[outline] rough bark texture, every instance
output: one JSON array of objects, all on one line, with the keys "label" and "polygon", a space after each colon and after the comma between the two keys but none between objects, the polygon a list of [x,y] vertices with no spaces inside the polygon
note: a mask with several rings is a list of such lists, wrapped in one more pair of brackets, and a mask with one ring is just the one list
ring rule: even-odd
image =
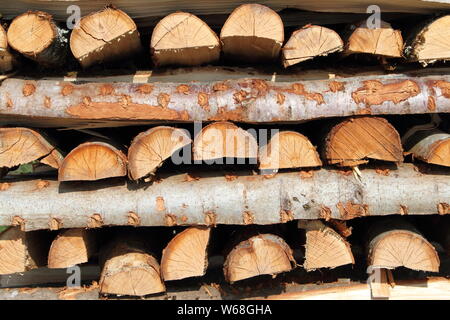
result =
[{"label": "rough bark texture", "polygon": [[327,226],[319,220],[299,220],[299,227],[306,230],[305,259],[303,266],[306,270],[310,271],[321,268],[334,268],[343,265],[355,263],[353,255],[348,242],[344,238],[331,228]]},{"label": "rough bark texture", "polygon": [[450,134],[435,129],[433,130],[423,130],[417,132],[405,140],[405,151],[413,154],[414,158],[417,158],[425,162],[435,164],[446,166],[450,166]]},{"label": "rough bark texture", "polygon": [[50,220],[57,219],[67,228],[82,228],[88,226],[118,225],[167,226],[177,225],[252,224],[271,224],[289,221],[293,219],[306,219],[329,218],[345,220],[363,216],[376,216],[405,213],[413,215],[447,213],[450,190],[448,179],[448,169],[422,174],[414,166],[405,164],[385,175],[371,169],[361,170],[361,180],[336,170],[323,169],[316,171],[309,177],[303,177],[298,173],[282,173],[270,178],[238,172],[232,181],[225,176],[197,175],[197,179],[190,179],[186,174],[162,176],[160,181],[151,185],[145,184],[139,187],[134,185],[127,186],[124,181],[103,181],[70,185],[49,181],[46,187],[38,189],[36,181],[15,182],[6,180],[0,194],[1,209],[0,214],[0,225],[11,225],[20,220],[25,230],[48,229]]},{"label": "rough bark texture", "polygon": [[[152,121],[169,121],[180,122],[226,120],[254,123],[296,121],[360,114],[379,114],[450,113],[450,76],[411,77],[398,75],[356,77],[336,80],[325,80],[278,83],[258,79],[236,80],[202,83],[154,83],[150,84],[120,83],[98,83],[78,84],[67,82],[47,80],[34,81],[10,78],[3,81],[0,87],[0,116],[9,123],[13,123],[13,117],[20,117],[20,121],[34,122],[41,118],[53,119],[61,124],[70,119],[82,124],[103,120]],[[31,89],[24,92],[27,87]]]},{"label": "rough bark texture", "polygon": [[126,58],[140,53],[142,49],[138,30],[134,22],[126,13],[109,5],[107,8],[84,17],[80,21],[78,27],[75,27],[71,34],[70,41],[70,47],[73,54],[83,67],[86,68],[98,63],[113,61]]},{"label": "rough bark texture", "polygon": [[207,250],[210,236],[211,228],[199,227],[191,227],[176,235],[169,243],[163,251],[161,262],[161,273],[162,277],[165,281],[170,280],[177,280],[186,278],[203,276],[205,274],[208,264],[208,255]]},{"label": "rough bark texture", "polygon": [[49,232],[41,231],[23,232],[19,226],[10,228],[0,234],[0,274],[10,274],[19,272],[23,272],[46,265],[48,250],[50,245]]},{"label": "rough bark texture", "polygon": [[114,177],[125,176],[127,175],[127,158],[123,152],[112,145],[102,141],[94,141],[81,144],[71,151],[64,159],[59,169],[58,176],[58,181],[91,181]]},{"label": "rough bark texture", "polygon": [[282,238],[272,234],[260,234],[249,238],[241,242],[232,249],[227,256],[223,267],[225,279],[230,282],[233,282],[261,275],[275,275],[282,272],[290,271],[295,263],[291,249]]},{"label": "rough bark texture", "polygon": [[79,228],[69,229],[60,232],[60,233],[52,243],[48,256],[48,268],[67,268],[76,265],[88,262],[89,258],[97,252],[97,245],[94,233],[90,230]]},{"label": "rough bark texture", "polygon": [[438,255],[434,248],[420,233],[413,225],[402,219],[396,218],[387,218],[376,223],[371,226],[368,232],[367,239],[367,245],[368,265],[377,268],[393,269],[399,267],[404,267],[415,270],[438,272],[440,263]]},{"label": "rough bark texture", "polygon": [[153,61],[155,65],[199,65],[217,61],[220,57],[220,47],[219,39],[214,32],[207,24],[197,17],[189,13],[177,12],[169,15],[164,18],[158,23],[153,31],[150,45]]},{"label": "rough bark texture", "polygon": [[9,45],[15,50],[19,52],[28,58],[34,60],[45,67],[58,67],[63,65],[66,60],[68,48],[68,44],[67,35],[68,31],[60,28],[54,23],[52,17],[48,13],[40,11],[28,11],[15,18],[9,27],[7,34]]}]

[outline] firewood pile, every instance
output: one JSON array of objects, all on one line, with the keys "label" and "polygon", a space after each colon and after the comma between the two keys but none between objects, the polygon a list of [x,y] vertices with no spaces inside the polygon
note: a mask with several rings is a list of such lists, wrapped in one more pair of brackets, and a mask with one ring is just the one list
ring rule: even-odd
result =
[{"label": "firewood pile", "polygon": [[[216,3],[195,0],[190,12],[180,2],[177,12],[143,2],[139,7],[118,0],[124,7],[106,6],[100,1],[79,1],[83,14],[72,29],[61,0],[49,8],[34,0],[25,8],[1,3],[0,48],[0,221],[0,287],[4,288],[38,286],[42,291],[55,282],[63,289],[55,298],[74,297],[69,290],[98,297],[137,296],[157,299],[167,297],[211,299],[268,297],[272,299],[416,297],[449,297],[450,253],[450,71],[445,64],[450,58],[450,38],[445,36],[450,24],[449,4],[418,0],[392,5],[375,22],[362,5],[323,9],[318,1],[305,1],[294,6],[291,1],[269,0],[266,5],[230,2]],[[72,289],[65,270],[81,267],[81,289]],[[336,290],[302,288],[319,282]],[[204,284],[206,292],[192,287],[192,283]],[[342,279],[348,279],[352,284],[342,285]]]}]

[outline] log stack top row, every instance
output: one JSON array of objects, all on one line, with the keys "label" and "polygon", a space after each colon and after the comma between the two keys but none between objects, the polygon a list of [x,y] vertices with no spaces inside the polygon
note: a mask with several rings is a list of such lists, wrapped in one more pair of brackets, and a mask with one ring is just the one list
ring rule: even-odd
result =
[{"label": "log stack top row", "polygon": [[[427,23],[410,36],[405,45],[400,31],[393,29],[389,23],[382,21],[380,25],[374,28],[363,21],[353,25],[341,36],[332,29],[316,25],[306,25],[292,33],[291,37],[285,42],[285,32],[283,22],[278,14],[268,7],[257,4],[246,4],[238,7],[231,13],[221,29],[219,36],[203,21],[195,15],[185,12],[175,12],[163,18],[154,28],[150,41],[150,49],[154,64],[158,66],[169,65],[199,65],[217,62],[222,54],[228,60],[256,63],[277,60],[281,57],[282,64],[286,67],[317,57],[341,51],[346,55],[359,53],[391,58],[405,57],[410,61],[418,61],[425,65],[440,60],[450,59],[450,43],[441,33],[450,22],[450,16],[443,16]],[[84,16],[74,28],[68,38],[69,31],[54,22],[51,15],[41,11],[30,11],[22,14],[13,19],[6,31],[0,28],[0,47],[5,51],[10,47],[24,56],[36,61],[44,67],[61,67],[67,61],[68,45],[74,56],[84,68],[105,62],[115,61],[128,58],[143,52],[140,35],[135,23],[125,12],[110,6],[100,11]],[[2,59],[2,68],[5,72],[13,66],[12,57]]]}]

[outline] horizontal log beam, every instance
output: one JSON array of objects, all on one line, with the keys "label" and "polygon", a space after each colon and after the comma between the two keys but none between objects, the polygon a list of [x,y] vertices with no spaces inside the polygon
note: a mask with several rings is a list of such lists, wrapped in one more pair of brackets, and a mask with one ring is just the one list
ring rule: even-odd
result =
[{"label": "horizontal log beam", "polygon": [[422,77],[415,77],[398,74],[394,75],[352,77],[341,79],[317,80],[290,82],[275,82],[256,79],[229,80],[214,82],[168,83],[75,83],[47,80],[27,80],[12,78],[4,80],[0,87],[0,118],[10,124],[13,119],[36,121],[36,117],[43,119],[52,119],[60,124],[66,121],[72,123],[74,119],[81,124],[109,121],[140,122],[159,122],[163,121],[182,122],[226,120],[253,123],[284,122],[298,122],[322,118],[366,114],[380,115],[397,114],[450,113],[450,75],[437,75]]},{"label": "horizontal log beam", "polygon": [[315,171],[312,176],[302,175],[298,172],[278,174],[272,177],[239,173],[233,180],[218,174],[201,175],[193,179],[184,174],[162,177],[158,183],[137,185],[120,179],[111,181],[83,182],[64,182],[49,181],[43,186],[35,180],[3,183],[0,193],[0,225],[20,225],[23,230],[47,229],[55,225],[65,228],[100,227],[104,225],[130,225],[153,226],[234,224],[273,224],[298,219],[332,218],[346,220],[362,216],[380,216],[394,214],[446,214],[450,197],[450,187],[448,182],[449,168],[425,174],[420,172],[413,165],[404,164],[396,170],[384,171],[372,169],[363,169],[360,180],[353,175],[345,174],[339,170],[323,169]]}]

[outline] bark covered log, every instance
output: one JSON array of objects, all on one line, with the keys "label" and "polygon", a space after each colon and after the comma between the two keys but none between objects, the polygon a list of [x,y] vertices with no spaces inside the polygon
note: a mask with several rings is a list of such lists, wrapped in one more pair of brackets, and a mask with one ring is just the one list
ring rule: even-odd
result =
[{"label": "bark covered log", "polygon": [[127,186],[125,181],[102,181],[78,184],[61,184],[49,180],[45,188],[37,188],[36,181],[22,181],[4,180],[0,194],[0,225],[10,225],[20,219],[25,230],[48,229],[50,220],[57,219],[67,228],[82,228],[88,226],[117,225],[166,226],[180,225],[252,224],[273,224],[298,219],[309,219],[328,218],[346,220],[363,216],[378,216],[405,213],[412,215],[447,213],[450,191],[448,179],[449,169],[444,167],[427,174],[419,172],[415,166],[404,164],[396,170],[390,170],[387,176],[372,169],[361,170],[360,181],[352,175],[346,175],[337,170],[322,169],[314,172],[311,177],[303,177],[298,173],[282,173],[270,178],[238,172],[234,180],[225,176],[197,175],[197,179],[191,179],[186,174],[162,176],[160,181],[151,185]]},{"label": "bark covered log", "polygon": [[[403,75],[387,75],[346,78],[337,80],[319,80],[292,82],[271,82],[258,79],[232,80],[216,82],[134,84],[136,83],[98,83],[76,84],[68,82],[45,80],[38,81],[15,79],[5,79],[0,86],[0,116],[9,123],[13,123],[13,117],[32,123],[41,118],[52,119],[61,125],[70,119],[82,124],[99,122],[103,120],[122,121],[170,121],[179,122],[227,120],[254,123],[293,121],[301,121],[321,118],[362,114],[371,114],[375,115],[392,114],[450,113],[450,76],[411,77]],[[24,94],[26,86],[29,90]]]}]

